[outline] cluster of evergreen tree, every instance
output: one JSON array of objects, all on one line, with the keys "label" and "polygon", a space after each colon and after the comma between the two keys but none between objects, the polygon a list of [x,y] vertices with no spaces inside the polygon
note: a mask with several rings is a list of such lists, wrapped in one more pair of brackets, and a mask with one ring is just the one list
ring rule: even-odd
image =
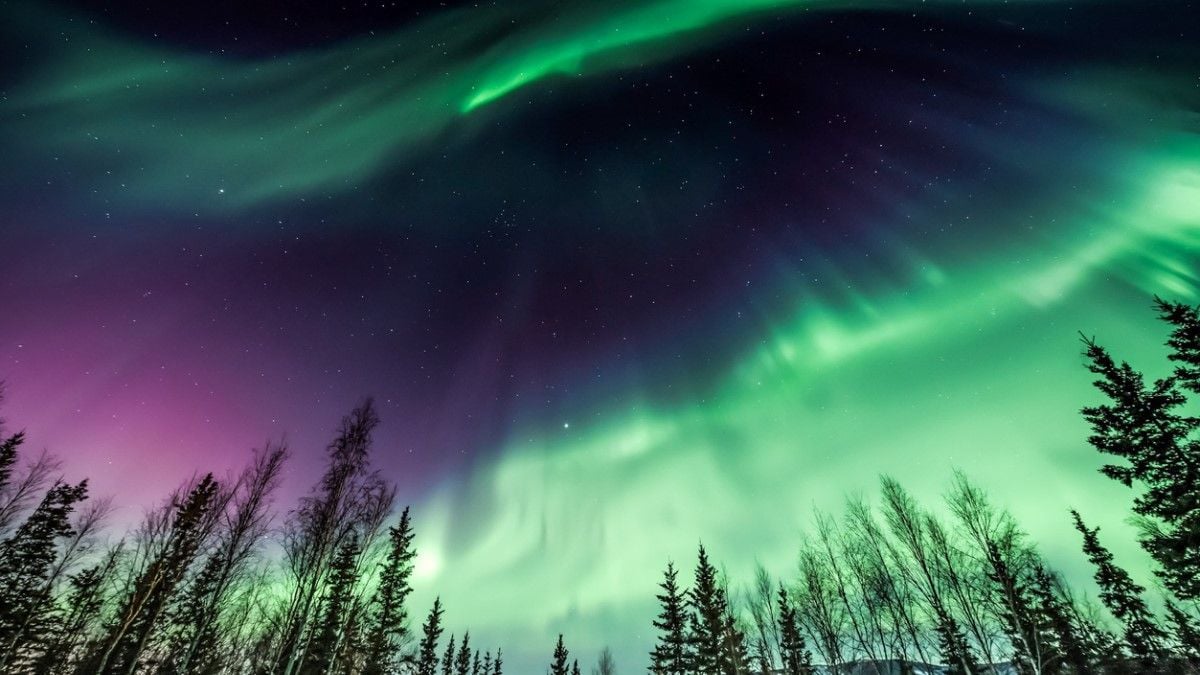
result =
[{"label": "cluster of evergreen tree", "polygon": [[1200,418],[1186,413],[1192,395],[1200,394],[1200,310],[1155,299],[1160,318],[1171,328],[1167,344],[1174,373],[1148,385],[1139,370],[1116,360],[1092,339],[1084,338],[1085,357],[1105,402],[1082,410],[1093,431],[1088,441],[1099,451],[1121,461],[1102,467],[1102,473],[1136,490],[1132,506],[1141,544],[1157,564],[1160,596],[1154,599],[1121,567],[1077,511],[1068,514],[1082,538],[1082,551],[1093,567],[1100,605],[1082,599],[1049,567],[1009,513],[990,504],[984,493],[959,473],[942,510],[923,509],[895,480],[883,477],[878,508],[859,498],[849,499],[842,520],[817,512],[813,535],[800,552],[797,578],[776,585],[761,567],[737,609],[701,547],[691,589],[681,589],[674,564],[668,564],[658,597],[661,610],[653,625],[659,636],[650,658],[650,671],[662,674],[814,673],[809,644],[827,673],[890,675],[936,666],[947,675],[1095,675],[1135,673],[1200,673],[1200,430]]},{"label": "cluster of evergreen tree", "polygon": [[90,501],[86,481],[74,485],[57,478],[60,466],[44,455],[20,467],[24,434],[0,435],[0,672],[18,674],[105,675],[214,675],[222,672],[273,675],[384,675],[399,673],[458,675],[502,675],[502,654],[473,648],[467,634],[440,659],[443,607],[437,599],[417,638],[410,627],[407,601],[415,556],[413,524],[407,507],[391,525],[396,490],[369,466],[371,435],[379,421],[369,400],[346,417],[329,449],[325,472],[307,497],[278,524],[272,501],[289,452],[275,444],[257,452],[244,472],[221,481],[208,474],[182,487],[131,532],[111,545],[101,538],[101,529],[110,510],[108,501]]},{"label": "cluster of evergreen tree", "polygon": [[[760,567],[748,587],[735,590],[701,545],[690,579],[668,561],[657,596],[656,639],[647,664],[654,675],[837,675],[930,673],[931,664],[947,675],[1100,675],[1200,673],[1200,417],[1186,413],[1192,396],[1200,395],[1200,313],[1194,307],[1157,301],[1174,371],[1153,382],[1087,337],[1084,354],[1105,402],[1082,409],[1096,450],[1116,459],[1101,472],[1129,487],[1141,544],[1156,564],[1157,593],[1153,596],[1124,569],[1079,512],[1068,513],[1093,568],[1098,604],[1073,591],[1050,567],[1012,517],[960,474],[941,509],[925,509],[895,479],[882,478],[879,504],[852,497],[840,518],[817,512],[812,536],[801,546],[795,576],[777,580]],[[477,649],[468,633],[444,636],[442,602],[437,598],[416,633],[407,608],[415,556],[413,522],[407,507],[395,515],[396,489],[370,466],[371,438],[379,420],[369,400],[345,418],[328,450],[324,474],[295,508],[277,517],[273,501],[289,452],[276,444],[257,452],[242,473],[220,480],[209,474],[189,481],[116,542],[103,536],[110,503],[90,496],[87,482],[64,481],[58,461],[45,454],[23,459],[24,433],[7,434],[0,419],[0,673],[65,675],[395,675],[503,675],[503,653]],[[581,675],[560,634],[547,669],[550,675]],[[605,649],[591,675],[615,675],[612,654]]]}]

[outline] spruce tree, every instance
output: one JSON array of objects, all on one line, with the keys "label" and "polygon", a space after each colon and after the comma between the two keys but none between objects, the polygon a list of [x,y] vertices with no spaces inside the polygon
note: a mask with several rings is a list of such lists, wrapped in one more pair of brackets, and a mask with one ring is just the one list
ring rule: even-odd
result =
[{"label": "spruce tree", "polygon": [[553,658],[550,670],[550,675],[568,675],[568,668],[567,661],[569,656],[569,652],[564,646],[562,634],[559,634],[553,654]]},{"label": "spruce tree", "polygon": [[702,544],[698,551],[698,560],[694,578],[694,584],[690,592],[690,603],[694,612],[692,616],[692,667],[695,672],[716,675],[735,675],[744,670],[745,658],[744,638],[733,622],[725,589],[720,584],[716,568],[710,562]]},{"label": "spruce tree", "polygon": [[780,640],[780,647],[783,664],[783,675],[811,675],[815,672],[812,665],[812,656],[805,643],[797,613],[785,588],[780,586],[778,594],[778,617]]},{"label": "spruce tree", "polygon": [[974,675],[981,672],[977,659],[963,631],[956,620],[944,607],[938,606],[935,610],[935,630],[940,651],[946,667],[946,675]]},{"label": "spruce tree", "polygon": [[57,541],[73,534],[70,517],[77,504],[87,497],[87,485],[85,480],[77,485],[58,483],[49,489],[37,507],[9,538],[0,543],[0,671],[7,668],[30,637],[45,630],[44,623],[52,608],[50,569],[58,556]]},{"label": "spruce tree", "polygon": [[1107,675],[1130,675],[1127,653],[1121,639],[1090,619],[1080,619],[1079,624],[1081,634],[1091,660],[1096,666],[1096,670]]},{"label": "spruce tree", "polygon": [[1071,511],[1075,527],[1083,536],[1083,552],[1096,568],[1095,579],[1100,589],[1100,598],[1104,605],[1122,623],[1124,641],[1131,654],[1144,665],[1152,664],[1163,656],[1165,636],[1154,620],[1152,615],[1141,596],[1145,589],[1133,581],[1126,571],[1115,564],[1111,553],[1101,545],[1098,539],[1099,528],[1087,528],[1077,511]]},{"label": "spruce tree", "polygon": [[1177,653],[1190,664],[1193,669],[1200,669],[1200,631],[1196,627],[1192,617],[1187,614],[1175,602],[1167,601],[1165,604]]},{"label": "spruce tree", "polygon": [[437,675],[438,664],[437,645],[443,630],[441,623],[443,611],[440,601],[440,597],[437,597],[423,627],[423,634],[419,648],[416,671],[417,675]]},{"label": "spruce tree", "polygon": [[8,489],[11,483],[20,447],[24,441],[26,435],[22,432],[18,432],[10,436],[0,439],[0,494],[4,494]]},{"label": "spruce tree", "polygon": [[191,673],[199,667],[211,665],[219,658],[218,651],[221,645],[218,625],[208,619],[217,608],[211,604],[217,594],[223,567],[223,557],[219,553],[209,556],[196,576],[185,590],[185,596],[173,612],[169,612],[167,623],[175,625],[179,634],[172,642],[176,643],[167,659],[168,663],[161,668],[163,673]]},{"label": "spruce tree", "polygon": [[1010,561],[994,540],[986,543],[986,574],[998,597],[997,612],[1006,636],[1013,650],[1013,662],[1017,672],[1023,675],[1037,675],[1043,671],[1044,653],[1043,636],[1034,615],[1025,581],[1011,568]]},{"label": "spruce tree", "polygon": [[1093,384],[1110,400],[1108,404],[1086,407],[1081,411],[1093,428],[1089,441],[1099,451],[1125,460],[1122,464],[1104,466],[1101,472],[1129,487],[1137,484],[1140,489],[1132,510],[1142,519],[1141,544],[1160,566],[1156,571],[1166,587],[1182,600],[1200,599],[1200,440],[1195,436],[1200,427],[1200,418],[1183,414],[1181,409],[1188,401],[1181,389],[1200,395],[1200,315],[1194,307],[1154,299],[1161,319],[1172,326],[1169,359],[1177,364],[1173,376],[1156,380],[1147,387],[1142,374],[1123,361],[1119,366],[1107,351],[1086,337],[1084,341],[1089,370],[1099,377]]},{"label": "spruce tree", "polygon": [[366,645],[364,675],[382,675],[393,670],[401,649],[408,639],[407,612],[404,604],[412,589],[409,582],[416,553],[412,545],[414,534],[412,530],[408,507],[402,513],[399,524],[389,529],[389,549],[380,574],[379,586],[372,600],[372,615]]},{"label": "spruce tree", "polygon": [[1161,319],[1172,326],[1172,332],[1166,344],[1171,350],[1168,358],[1177,364],[1174,375],[1180,386],[1189,391],[1200,394],[1200,314],[1195,307],[1180,303],[1171,303],[1155,296],[1154,303]]},{"label": "spruce tree", "polygon": [[[1161,520],[1163,524],[1144,530],[1142,544],[1161,565],[1160,575],[1165,585],[1181,599],[1200,600],[1200,440],[1193,435],[1178,451],[1166,459],[1165,466],[1154,476],[1157,480],[1149,481],[1152,494],[1142,495],[1134,509]],[[1184,389],[1193,394],[1200,394],[1200,313],[1197,308],[1179,303],[1170,303],[1154,298],[1161,318],[1174,328],[1167,344],[1171,349],[1168,358],[1177,364],[1173,374]],[[1193,419],[1194,428],[1200,428],[1200,420]]]},{"label": "spruce tree", "polygon": [[689,671],[688,644],[686,629],[686,602],[685,593],[680,590],[677,583],[677,571],[669,561],[660,586],[662,592],[656,595],[661,607],[658,617],[653,621],[653,625],[659,632],[659,638],[651,654],[651,671],[660,675],[681,675]]},{"label": "spruce tree", "polygon": [[128,675],[135,671],[148,639],[158,623],[168,603],[195,560],[197,551],[207,535],[208,515],[219,486],[210,473],[197,483],[182,502],[176,505],[173,519],[160,553],[150,560],[121,602],[120,608],[110,623],[107,633],[85,665],[83,671],[103,675]]},{"label": "spruce tree", "polygon": [[706,550],[702,544],[699,548],[697,566],[694,572],[694,584],[689,592],[689,601],[691,608],[691,665],[694,672],[706,675],[715,675],[722,672],[720,668],[722,664],[722,643],[721,636],[725,611],[720,601],[716,568],[709,562]]},{"label": "spruce tree", "polygon": [[457,656],[456,661],[455,675],[471,675],[471,658],[472,654],[470,646],[469,632],[464,632]]},{"label": "spruce tree", "polygon": [[43,641],[40,652],[30,670],[36,673],[57,673],[66,671],[65,667],[77,648],[99,624],[104,601],[104,587],[114,570],[119,559],[119,547],[106,555],[100,562],[68,577],[63,609],[54,629]]},{"label": "spruce tree", "polygon": [[571,671],[571,675],[580,675],[580,670],[577,658],[576,660],[573,661]]},{"label": "spruce tree", "polygon": [[1038,637],[1041,647],[1041,660],[1044,673],[1059,673],[1066,665],[1074,675],[1092,675],[1094,671],[1089,652],[1068,604],[1060,595],[1057,579],[1043,566],[1039,564],[1034,569],[1033,580],[1030,586],[1030,610],[1038,632]]},{"label": "spruce tree", "polygon": [[491,675],[503,675],[502,664],[503,666],[502,650],[498,648],[494,659],[492,663],[492,668]]},{"label": "spruce tree", "polygon": [[330,577],[321,606],[321,613],[314,636],[309,646],[301,671],[306,675],[323,675],[329,672],[337,665],[354,600],[354,587],[358,580],[357,568],[360,551],[357,536],[352,533],[339,548],[332,565]]},{"label": "spruce tree", "polygon": [[442,675],[454,675],[455,671],[455,661],[456,651],[455,636],[452,634],[449,639],[447,646],[442,659]]}]

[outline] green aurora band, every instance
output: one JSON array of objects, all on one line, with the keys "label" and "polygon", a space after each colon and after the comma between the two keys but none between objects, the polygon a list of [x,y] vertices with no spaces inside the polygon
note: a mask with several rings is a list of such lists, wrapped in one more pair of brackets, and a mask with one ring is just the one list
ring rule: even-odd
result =
[{"label": "green aurora band", "polygon": [[[1200,138],[1170,114],[1132,133],[1122,119],[1150,119],[1161,100],[1137,98],[1112,75],[1069,90],[1047,84],[1041,95],[1069,106],[1092,102],[1092,121],[1123,140],[1094,160],[1107,168],[1059,207],[1025,208],[985,216],[995,223],[1055,224],[976,263],[942,265],[913,254],[911,279],[887,291],[831,293],[798,281],[790,293],[798,300],[793,317],[747,350],[717,386],[687,404],[663,406],[644,400],[623,404],[569,429],[514,434],[496,462],[478,471],[466,487],[449,487],[422,510],[420,574],[423,588],[437,588],[446,604],[472,620],[472,632],[511,644],[568,632],[574,646],[592,654],[606,643],[649,646],[654,587],[668,558],[688,569],[698,540],[703,540],[736,582],[747,582],[759,561],[775,574],[789,575],[815,508],[837,514],[846,494],[874,495],[881,472],[897,477],[927,506],[937,509],[956,467],[982,483],[998,504],[1009,507],[1052,562],[1076,580],[1091,578],[1066,514],[1072,507],[1094,515],[1119,559],[1150,582],[1149,564],[1125,518],[1132,493],[1097,474],[1101,460],[1086,443],[1087,429],[1077,409],[1097,398],[1083,364],[1077,330],[1084,330],[1157,377],[1169,371],[1148,303],[1151,294],[1197,302],[1200,291]],[[1031,149],[1028,140],[1008,149],[1016,155]]]},{"label": "green aurora band", "polygon": [[[955,466],[982,481],[999,503],[1010,507],[1053,562],[1079,579],[1087,579],[1065,513],[1072,507],[1097,515],[1121,560],[1146,576],[1147,563],[1120,519],[1132,495],[1095,474],[1096,459],[1075,409],[1092,396],[1071,329],[1088,326],[1138,363],[1158,365],[1155,335],[1146,335],[1147,304],[1090,262],[1110,256],[1135,266],[1143,252],[1166,242],[1132,233],[1073,253],[1074,261],[1040,268],[1015,280],[994,269],[975,275],[982,286],[959,292],[932,288],[879,300],[859,323],[833,320],[826,308],[804,312],[794,326],[781,328],[711,398],[670,410],[635,404],[608,414],[568,436],[512,440],[499,461],[473,476],[467,497],[452,489],[422,511],[422,589],[438,589],[458,617],[471,617],[472,629],[512,644],[539,634],[544,640],[565,629],[580,647],[595,650],[616,634],[637,644],[646,643],[645,618],[653,613],[647,598],[666,559],[687,563],[698,539],[706,541],[735,579],[747,580],[756,559],[778,574],[789,574],[813,505],[836,511],[845,492],[872,493],[879,472],[895,475],[933,507]],[[1153,273],[1165,282],[1146,286],[1174,297],[1194,297],[1195,280],[1186,283],[1168,261]],[[1171,176],[1176,196],[1200,201],[1200,174],[1192,171]],[[1011,345],[1013,336],[1040,351],[1037,359],[1024,360]],[[1188,213],[1189,237],[1195,244],[1200,224]],[[1141,324],[1126,319],[1141,310]]]},{"label": "green aurora band", "polygon": [[50,58],[10,93],[5,116],[14,144],[28,139],[77,159],[122,157],[123,161],[94,178],[96,193],[124,195],[123,200],[156,208],[205,202],[206,206],[236,211],[288,199],[354,190],[378,173],[438,143],[473,133],[479,127],[468,122],[486,106],[555,76],[585,76],[666,60],[713,41],[732,20],[770,9],[798,11],[905,7],[914,3],[889,0],[658,0],[645,3],[571,3],[558,8],[552,21],[534,18],[514,26],[512,15],[495,7],[447,13],[390,35],[356,38],[328,48],[257,60],[224,59],[169,51],[110,35],[93,22],[23,7],[8,27],[15,41],[52,33],[75,46],[61,58]]}]

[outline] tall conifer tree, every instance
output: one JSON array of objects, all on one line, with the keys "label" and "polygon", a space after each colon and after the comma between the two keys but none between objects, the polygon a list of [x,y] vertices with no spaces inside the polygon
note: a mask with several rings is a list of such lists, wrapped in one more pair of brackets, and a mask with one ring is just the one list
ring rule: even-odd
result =
[{"label": "tall conifer tree", "polygon": [[672,562],[668,562],[663,581],[660,584],[661,592],[656,596],[660,604],[660,613],[652,624],[659,632],[658,640],[651,654],[651,671],[663,675],[681,675],[689,671],[687,627],[687,611],[685,594],[679,587],[677,581],[677,572]]},{"label": "tall conifer tree", "polygon": [[443,610],[438,596],[435,601],[423,627],[423,634],[418,653],[416,675],[437,675],[438,663],[437,648],[440,637],[443,631],[441,624]]},{"label": "tall conifer tree", "polygon": [[935,627],[939,648],[945,662],[947,675],[975,675],[981,672],[975,654],[957,620],[942,606],[937,606],[935,610]]},{"label": "tall conifer tree", "polygon": [[690,592],[690,600],[693,611],[692,618],[692,642],[691,665],[695,672],[717,675],[737,675],[745,670],[746,656],[744,638],[733,619],[726,591],[720,582],[716,568],[710,562],[702,544],[698,551],[698,557],[693,586]]},{"label": "tall conifer tree", "polygon": [[18,457],[19,448],[23,444],[25,436],[24,432],[18,432],[10,436],[0,439],[0,494],[5,493],[11,484],[13,474]]},{"label": "tall conifer tree", "polygon": [[1112,554],[1099,543],[1098,536],[1099,528],[1088,528],[1077,511],[1071,512],[1075,527],[1083,536],[1083,551],[1095,567],[1095,580],[1100,589],[1100,598],[1104,605],[1122,623],[1124,641],[1131,654],[1145,665],[1153,663],[1163,656],[1165,637],[1142,598],[1144,588],[1134,582],[1127,572],[1114,563]]},{"label": "tall conifer tree", "polygon": [[454,675],[455,671],[455,663],[456,651],[455,636],[452,634],[449,639],[447,646],[442,659],[442,675]]},{"label": "tall conifer tree", "polygon": [[1039,675],[1045,671],[1043,667],[1044,653],[1044,636],[1034,615],[1025,581],[1011,566],[1009,557],[1002,552],[995,540],[986,542],[987,577],[992,583],[998,599],[997,612],[1005,634],[1013,650],[1012,660],[1017,671],[1023,675]]},{"label": "tall conifer tree", "polygon": [[1108,398],[1109,403],[1083,408],[1083,414],[1092,427],[1091,444],[1100,452],[1123,459],[1123,463],[1104,466],[1101,472],[1127,486],[1141,488],[1132,508],[1141,519],[1141,544],[1160,565],[1156,572],[1175,596],[1185,600],[1200,599],[1200,437],[1200,418],[1183,413],[1182,407],[1189,401],[1181,389],[1200,395],[1200,315],[1194,307],[1155,299],[1160,318],[1171,326],[1168,358],[1177,364],[1173,375],[1146,385],[1142,374],[1123,361],[1119,366],[1106,349],[1086,337],[1084,343],[1090,371],[1099,377],[1093,384]]},{"label": "tall conifer tree", "polygon": [[197,551],[207,535],[208,516],[219,486],[209,473],[193,487],[184,501],[178,504],[160,553],[149,562],[121,603],[121,607],[110,623],[106,636],[92,656],[84,670],[99,675],[128,675],[136,670],[147,641],[158,623],[169,601],[195,560]]},{"label": "tall conifer tree", "polygon": [[58,556],[57,541],[73,534],[70,517],[77,504],[87,497],[87,485],[84,481],[76,485],[58,483],[49,489],[39,504],[12,536],[0,543],[0,672],[8,668],[19,651],[32,635],[47,630],[44,624],[52,608],[50,569]]},{"label": "tall conifer tree", "polygon": [[562,634],[559,634],[553,655],[550,671],[550,675],[569,675],[569,671],[567,663],[569,655],[569,651],[565,648]]},{"label": "tall conifer tree", "polygon": [[1066,666],[1073,675],[1092,675],[1093,670],[1087,647],[1066,600],[1060,596],[1057,577],[1039,563],[1035,568],[1029,590],[1031,619],[1037,628],[1044,674],[1061,673]]},{"label": "tall conifer tree", "polygon": [[1181,609],[1175,602],[1167,601],[1166,607],[1176,651],[1194,670],[1200,670],[1200,632],[1194,623],[1194,619]]},{"label": "tall conifer tree", "polygon": [[806,645],[797,613],[785,588],[781,585],[778,592],[778,616],[780,640],[780,646],[784,675],[812,675],[814,671],[812,664],[812,656]]},{"label": "tall conifer tree", "polygon": [[471,658],[472,654],[470,646],[470,642],[469,631],[464,633],[457,655],[455,665],[455,675],[471,675]]},{"label": "tall conifer tree", "polygon": [[372,615],[366,643],[364,675],[381,675],[393,671],[399,656],[399,651],[408,640],[407,611],[404,603],[412,590],[409,580],[411,576],[416,553],[412,545],[414,535],[407,506],[402,513],[399,524],[389,529],[389,550],[381,571],[379,585],[372,601]]},{"label": "tall conifer tree", "polygon": [[330,578],[321,607],[321,615],[316,628],[316,634],[312,639],[302,671],[306,675],[323,675],[334,669],[337,665],[346,635],[347,625],[354,600],[354,587],[358,580],[357,564],[360,553],[357,537],[352,535],[341,546],[332,564]]}]

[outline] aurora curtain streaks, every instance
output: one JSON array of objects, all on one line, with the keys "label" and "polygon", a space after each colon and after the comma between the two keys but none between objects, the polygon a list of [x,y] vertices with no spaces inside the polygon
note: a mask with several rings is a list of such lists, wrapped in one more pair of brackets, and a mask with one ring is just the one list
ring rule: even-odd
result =
[{"label": "aurora curtain streaks", "polygon": [[643,667],[654,583],[666,559],[688,560],[698,539],[739,578],[757,561],[788,574],[813,507],[836,512],[845,494],[873,491],[879,473],[892,473],[925,500],[937,499],[957,466],[1009,506],[1056,565],[1082,572],[1066,510],[1077,507],[1105,529],[1121,562],[1145,574],[1148,566],[1123,519],[1130,495],[1100,476],[1077,409],[1094,399],[1077,344],[1080,330],[1154,375],[1166,372],[1149,306],[1152,294],[1197,303],[1200,214],[1196,7],[1188,3],[678,1],[442,7],[329,37],[237,53],[207,33],[185,43],[176,30],[152,31],[134,10],[5,5],[0,174],[0,378],[8,381],[4,416],[124,505],[128,519],[191,472],[238,466],[249,447],[286,434],[297,455],[287,486],[293,496],[309,485],[336,419],[366,393],[378,397],[384,422],[376,461],[413,505],[419,544],[417,607],[439,589],[453,630],[469,619],[473,639],[512,646],[514,665],[540,664],[556,633],[566,632],[583,658],[611,643],[623,668]]}]

